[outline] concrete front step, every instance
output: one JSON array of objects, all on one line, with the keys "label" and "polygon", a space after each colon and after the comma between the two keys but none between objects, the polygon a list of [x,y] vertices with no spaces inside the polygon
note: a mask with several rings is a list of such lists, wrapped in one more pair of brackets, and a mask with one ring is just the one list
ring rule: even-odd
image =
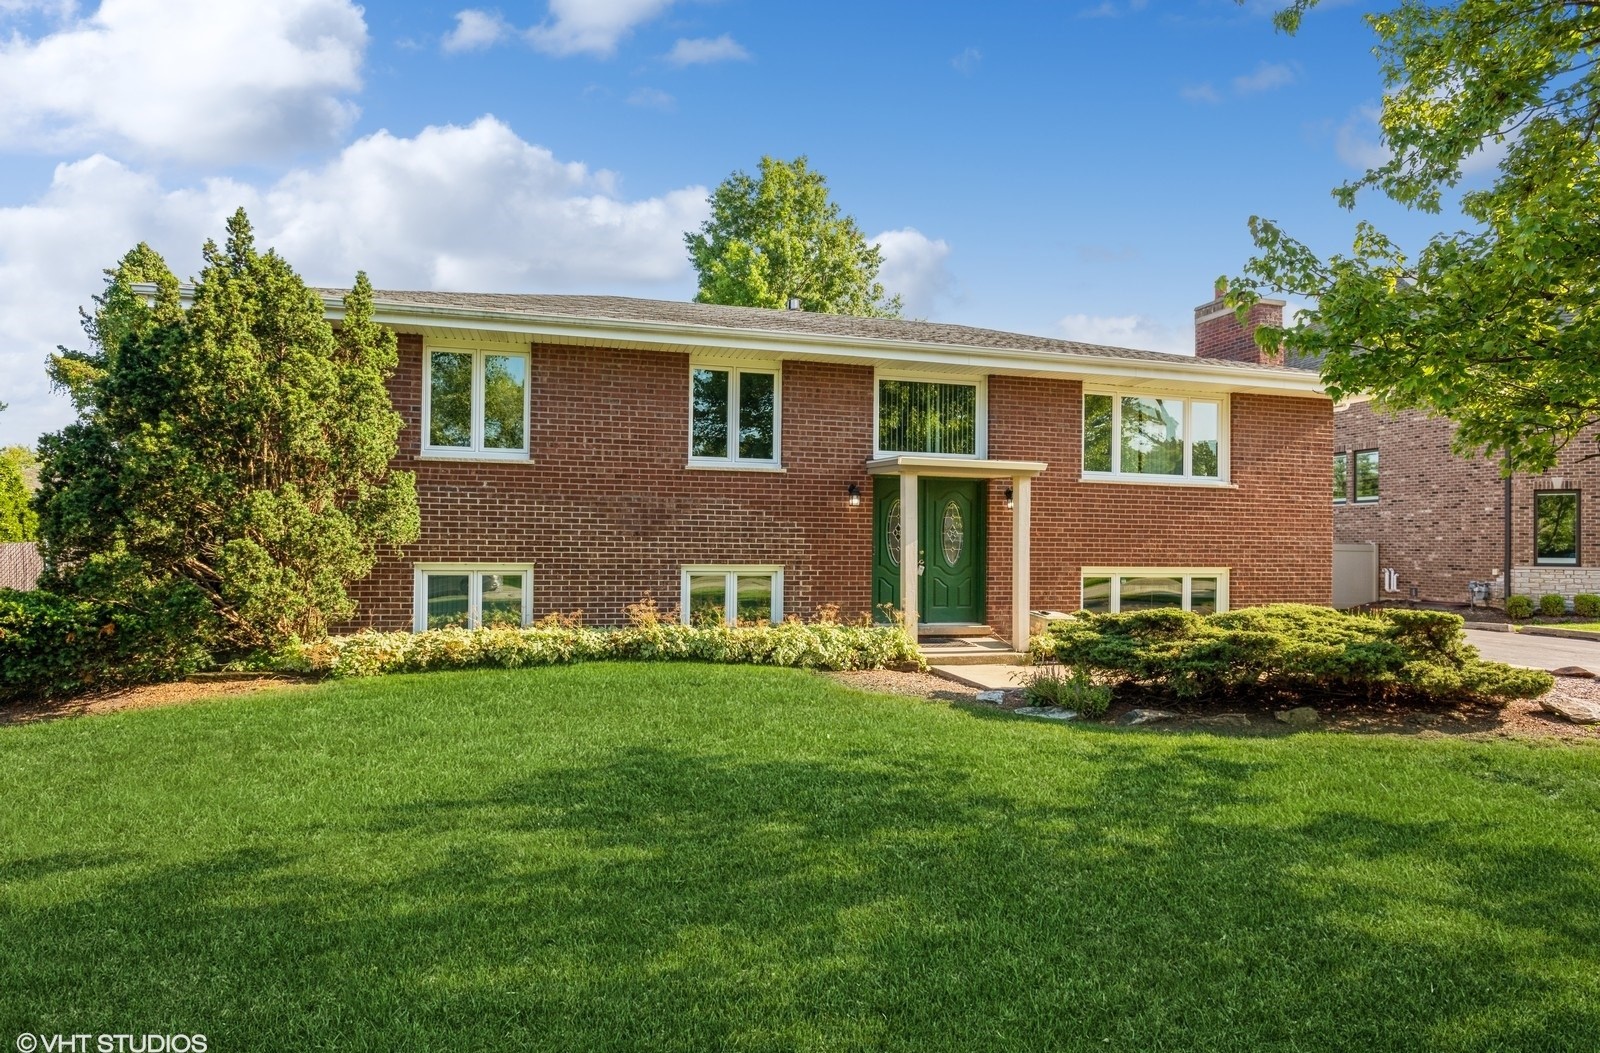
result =
[{"label": "concrete front step", "polygon": [[1026,662],[1027,654],[1013,650],[1010,643],[990,636],[983,638],[956,638],[924,639],[919,645],[919,649],[930,665],[1017,665]]},{"label": "concrete front step", "polygon": [[1031,675],[1032,670],[1021,665],[990,663],[959,665],[946,662],[930,665],[931,672],[953,682],[979,690],[1009,690],[1021,687]]},{"label": "concrete front step", "polygon": [[919,639],[928,640],[944,638],[992,638],[995,632],[991,626],[975,623],[918,623],[917,630]]}]

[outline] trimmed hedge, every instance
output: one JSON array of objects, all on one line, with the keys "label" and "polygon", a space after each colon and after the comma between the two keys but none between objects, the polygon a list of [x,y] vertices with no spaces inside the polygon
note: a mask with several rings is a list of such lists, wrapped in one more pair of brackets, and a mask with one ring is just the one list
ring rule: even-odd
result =
[{"label": "trimmed hedge", "polygon": [[1272,605],[1203,616],[1172,609],[1117,615],[1081,614],[1056,624],[1034,643],[1034,651],[1093,673],[1115,687],[1160,692],[1186,702],[1205,704],[1246,700],[1266,702],[1313,700],[1331,695],[1358,695],[1370,700],[1425,705],[1463,700],[1501,706],[1511,699],[1537,697],[1554,684],[1549,674],[1482,660],[1465,639],[1461,616],[1423,610],[1384,610],[1371,615],[1349,615],[1328,608],[1300,605]]},{"label": "trimmed hedge", "polygon": [[115,605],[73,598],[50,592],[0,589],[0,703],[23,699],[43,699],[144,682],[177,679],[210,661],[192,628],[205,617],[204,600],[184,589],[148,593],[135,604]]},{"label": "trimmed hedge", "polygon": [[1577,594],[1574,598],[1574,613],[1579,617],[1592,619],[1600,618],[1600,595],[1588,594]]},{"label": "trimmed hedge", "polygon": [[792,621],[770,626],[688,626],[664,621],[609,629],[593,628],[551,619],[527,628],[467,629],[452,628],[412,633],[365,632],[308,644],[293,644],[273,658],[272,667],[282,671],[319,674],[337,678],[479,667],[518,668],[603,660],[695,661],[843,670],[925,665],[914,639],[903,627]]},{"label": "trimmed hedge", "polygon": [[1560,617],[1566,613],[1566,602],[1564,596],[1557,594],[1545,594],[1540,597],[1538,604],[1541,615],[1549,617]]},{"label": "trimmed hedge", "polygon": [[1507,598],[1505,605],[1507,616],[1514,620],[1524,620],[1532,616],[1535,609],[1533,600],[1530,596],[1514,595]]}]

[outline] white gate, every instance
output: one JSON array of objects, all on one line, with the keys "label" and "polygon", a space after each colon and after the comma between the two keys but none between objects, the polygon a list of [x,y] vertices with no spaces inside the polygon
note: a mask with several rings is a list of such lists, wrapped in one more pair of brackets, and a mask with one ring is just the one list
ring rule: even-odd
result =
[{"label": "white gate", "polygon": [[1332,606],[1337,609],[1347,609],[1376,601],[1378,594],[1378,546],[1373,543],[1335,544],[1333,548],[1333,589]]}]

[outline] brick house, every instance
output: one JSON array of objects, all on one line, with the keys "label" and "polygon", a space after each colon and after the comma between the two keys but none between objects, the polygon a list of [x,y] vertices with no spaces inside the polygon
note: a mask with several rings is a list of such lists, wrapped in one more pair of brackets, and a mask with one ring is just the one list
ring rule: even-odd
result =
[{"label": "brick house", "polygon": [[[389,387],[405,425],[395,466],[416,473],[423,534],[355,587],[359,625],[388,629],[523,621],[578,609],[591,624],[617,623],[644,593],[687,617],[780,618],[837,606],[846,617],[892,605],[929,636],[988,631],[1018,643],[1033,608],[1122,610],[1173,604],[1203,610],[1279,601],[1329,602],[1332,513],[1324,488],[1333,410],[1315,375],[1274,365],[1104,347],[951,325],[607,297],[378,292],[375,317],[399,333],[400,366]],[[330,318],[339,317],[341,292],[323,291]],[[1207,336],[1226,337],[1231,320],[1205,322]]]},{"label": "brick house", "polygon": [[[1335,544],[1376,544],[1384,579],[1378,598],[1466,603],[1469,581],[1489,582],[1494,599],[1506,596],[1505,567],[1511,567],[1510,593],[1525,595],[1600,593],[1600,524],[1583,516],[1582,491],[1600,492],[1600,458],[1585,459],[1595,447],[1586,443],[1569,448],[1551,473],[1502,478],[1498,459],[1459,456],[1450,449],[1456,429],[1452,422],[1414,410],[1387,413],[1366,398],[1353,398],[1335,407],[1331,478]],[[1245,327],[1230,326],[1219,298],[1197,309],[1197,354],[1253,363],[1268,362],[1251,336],[1256,325],[1281,325],[1283,301],[1263,300],[1255,306]]]}]

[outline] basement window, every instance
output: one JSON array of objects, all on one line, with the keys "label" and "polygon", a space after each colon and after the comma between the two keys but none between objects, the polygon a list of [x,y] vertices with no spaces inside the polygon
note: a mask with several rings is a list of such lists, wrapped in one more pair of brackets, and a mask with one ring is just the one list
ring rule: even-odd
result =
[{"label": "basement window", "polygon": [[1535,560],[1536,564],[1575,565],[1579,562],[1578,536],[1580,503],[1578,491],[1537,491],[1534,495]]},{"label": "basement window", "polygon": [[424,565],[415,568],[414,631],[448,628],[500,628],[525,626],[531,622],[531,567],[466,565]]},{"label": "basement window", "polygon": [[1227,610],[1228,570],[1220,568],[1198,568],[1188,569],[1154,568],[1128,569],[1086,568],[1082,571],[1081,608],[1096,613],[1121,613],[1166,608],[1178,608],[1200,614]]},{"label": "basement window", "polygon": [[697,625],[776,624],[782,620],[782,588],[783,572],[781,566],[690,566],[682,569],[680,610],[683,623]]}]

